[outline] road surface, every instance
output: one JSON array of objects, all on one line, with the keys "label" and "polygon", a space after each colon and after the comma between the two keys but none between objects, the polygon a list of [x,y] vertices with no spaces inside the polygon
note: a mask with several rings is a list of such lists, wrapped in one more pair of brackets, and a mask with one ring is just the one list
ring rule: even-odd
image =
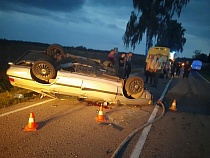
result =
[{"label": "road surface", "polygon": [[[13,157],[61,157],[65,158],[84,157],[111,157],[114,151],[119,145],[132,131],[146,123],[155,107],[154,105],[140,106],[139,105],[133,106],[111,106],[103,111],[107,121],[103,123],[95,121],[99,107],[92,103],[80,102],[74,99],[68,100],[50,100],[48,103],[48,97],[40,100],[34,100],[29,102],[23,103],[4,109],[0,109],[0,157],[4,158]],[[209,83],[203,80],[196,74],[192,73],[188,79],[175,76],[171,83],[164,99],[166,111],[164,117],[153,124],[147,138],[139,157],[190,157],[207,157],[210,155],[209,151],[210,147],[210,139],[209,135],[210,131],[210,110],[209,106],[210,104]],[[130,157],[135,146],[141,134],[140,130],[124,148],[126,150],[119,153],[119,157]],[[36,122],[39,126],[36,132],[24,132],[23,128],[27,125],[30,112],[34,112]],[[162,79],[160,79],[158,88],[152,88],[147,84],[144,85],[154,94],[155,103],[161,95],[166,85]],[[172,111],[168,110],[175,98],[177,102],[177,111]],[[162,110],[161,106],[157,114],[158,116]]]}]

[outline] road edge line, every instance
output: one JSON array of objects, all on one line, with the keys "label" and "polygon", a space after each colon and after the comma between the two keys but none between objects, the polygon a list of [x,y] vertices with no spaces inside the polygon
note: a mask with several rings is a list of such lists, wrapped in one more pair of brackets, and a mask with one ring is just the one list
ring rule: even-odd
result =
[{"label": "road edge line", "polygon": [[1,117],[14,113],[15,113],[19,111],[21,111],[35,106],[49,102],[54,100],[56,99],[52,99],[48,100],[34,104],[33,104],[29,106],[18,109],[8,112],[0,114],[0,118]]},{"label": "road edge line", "polygon": [[[148,126],[143,129],[142,133],[139,138],[139,139],[134,148],[131,154],[130,158],[139,158],[140,155],[146,140],[152,125],[152,124]],[[155,119],[156,115],[158,111],[159,107],[160,106],[156,105],[148,121],[149,122]],[[164,97],[166,92],[167,92],[169,86],[172,80],[172,77],[167,84],[162,94],[161,95],[159,100],[161,100],[162,101]]]},{"label": "road edge line", "polygon": [[210,82],[205,78],[198,72],[196,71],[197,74],[203,79],[210,84]]}]

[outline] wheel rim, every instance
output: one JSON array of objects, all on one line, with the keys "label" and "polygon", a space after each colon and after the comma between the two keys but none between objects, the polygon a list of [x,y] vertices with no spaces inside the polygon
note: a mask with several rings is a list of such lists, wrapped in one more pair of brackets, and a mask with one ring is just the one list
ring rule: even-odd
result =
[{"label": "wheel rim", "polygon": [[130,91],[134,94],[139,93],[141,90],[142,89],[141,84],[142,84],[141,81],[135,80],[137,81],[133,81],[130,85]]},{"label": "wheel rim", "polygon": [[51,71],[50,72],[50,67],[48,65],[44,64],[38,64],[36,68],[36,70],[40,77],[41,75],[42,79],[43,77],[46,78],[50,75]]}]

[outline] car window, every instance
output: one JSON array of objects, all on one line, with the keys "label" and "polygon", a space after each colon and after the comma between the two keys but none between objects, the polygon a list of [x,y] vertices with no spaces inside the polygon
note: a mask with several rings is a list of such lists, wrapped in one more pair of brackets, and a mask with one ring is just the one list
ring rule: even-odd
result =
[{"label": "car window", "polygon": [[21,61],[22,60],[28,60],[35,61],[41,58],[44,58],[46,56],[45,52],[37,51],[29,51],[27,52],[16,61],[17,62]]}]

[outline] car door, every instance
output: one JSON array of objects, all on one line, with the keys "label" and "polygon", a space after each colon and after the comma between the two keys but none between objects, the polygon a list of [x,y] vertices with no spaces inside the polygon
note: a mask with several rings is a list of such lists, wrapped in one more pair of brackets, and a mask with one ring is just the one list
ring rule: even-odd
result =
[{"label": "car door", "polygon": [[115,100],[117,96],[117,95],[121,94],[122,96],[122,92],[123,91],[119,92],[119,89],[122,90],[122,83],[120,82],[115,81],[97,77],[84,76],[83,78],[82,85],[81,90],[82,88],[81,95],[86,97],[87,98],[98,100],[111,101]]},{"label": "car door", "polygon": [[54,82],[51,82],[51,92],[54,93],[60,94],[73,96],[77,96],[77,97],[81,95],[81,89],[83,78],[82,80],[81,75],[78,75],[78,74],[65,71],[59,71],[58,70],[56,80],[55,78]]}]

